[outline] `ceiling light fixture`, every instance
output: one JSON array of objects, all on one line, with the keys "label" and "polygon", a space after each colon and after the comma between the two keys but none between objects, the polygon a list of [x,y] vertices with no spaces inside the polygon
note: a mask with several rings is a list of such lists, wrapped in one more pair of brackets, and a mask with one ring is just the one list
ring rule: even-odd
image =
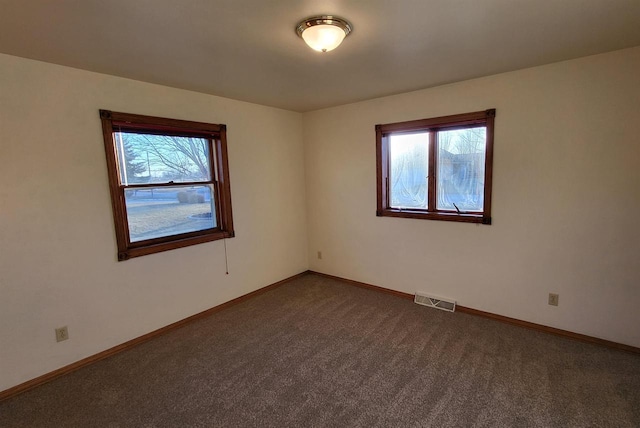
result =
[{"label": "ceiling light fixture", "polygon": [[297,25],[296,30],[297,34],[313,49],[317,51],[326,52],[333,50],[340,45],[345,37],[352,31],[352,27],[350,23],[344,19],[329,15],[323,15],[309,18],[304,20]]}]

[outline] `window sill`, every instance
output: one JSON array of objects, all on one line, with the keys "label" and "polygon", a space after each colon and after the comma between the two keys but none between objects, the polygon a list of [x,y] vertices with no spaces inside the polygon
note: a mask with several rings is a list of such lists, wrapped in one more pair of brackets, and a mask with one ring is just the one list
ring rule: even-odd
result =
[{"label": "window sill", "polygon": [[222,239],[232,238],[236,235],[232,232],[222,231],[218,231],[211,233],[202,235],[187,237],[179,239],[174,239],[168,242],[153,243],[140,245],[141,246],[132,246],[126,250],[118,253],[118,261],[124,261],[132,258],[146,255],[170,250]]},{"label": "window sill", "polygon": [[416,210],[384,209],[375,213],[379,217],[391,217],[406,218],[447,221],[483,224],[490,225],[491,223],[491,217],[483,217],[483,213],[465,213],[443,212],[428,212],[420,210]]}]

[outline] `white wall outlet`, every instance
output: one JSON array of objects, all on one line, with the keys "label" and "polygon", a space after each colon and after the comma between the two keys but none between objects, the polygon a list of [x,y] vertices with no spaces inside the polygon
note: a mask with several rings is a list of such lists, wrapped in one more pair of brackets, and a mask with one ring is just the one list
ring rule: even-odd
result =
[{"label": "white wall outlet", "polygon": [[68,330],[67,326],[63,326],[65,327],[55,328],[56,340],[58,342],[64,341],[68,339],[69,339]]},{"label": "white wall outlet", "polygon": [[317,253],[317,258],[320,260],[322,260],[322,253],[323,252],[319,251]]},{"label": "white wall outlet", "polygon": [[559,294],[549,293],[548,302],[548,304],[554,306],[558,306],[559,304]]}]

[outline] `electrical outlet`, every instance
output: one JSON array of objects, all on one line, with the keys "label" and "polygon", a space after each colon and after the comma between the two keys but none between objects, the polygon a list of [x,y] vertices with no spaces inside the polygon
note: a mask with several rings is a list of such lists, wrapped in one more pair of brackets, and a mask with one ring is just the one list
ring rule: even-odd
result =
[{"label": "electrical outlet", "polygon": [[321,260],[322,260],[322,253],[323,252],[319,251],[317,253],[317,258]]},{"label": "electrical outlet", "polygon": [[549,293],[548,302],[548,304],[554,306],[558,306],[559,304],[559,294]]},{"label": "electrical outlet", "polygon": [[56,341],[59,342],[69,339],[68,330],[67,326],[63,326],[65,327],[57,328],[55,329],[56,337]]}]

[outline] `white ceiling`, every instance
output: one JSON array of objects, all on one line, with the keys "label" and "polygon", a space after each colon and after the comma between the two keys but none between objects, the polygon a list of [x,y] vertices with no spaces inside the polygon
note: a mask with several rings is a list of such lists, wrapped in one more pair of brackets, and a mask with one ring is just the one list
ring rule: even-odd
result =
[{"label": "white ceiling", "polygon": [[[640,0],[267,0],[0,0],[0,52],[53,63],[298,111],[307,111],[603,52],[640,45]],[[301,19],[318,14],[332,14],[347,18],[355,29],[337,50],[325,54],[311,51],[295,33],[295,26]]]}]

